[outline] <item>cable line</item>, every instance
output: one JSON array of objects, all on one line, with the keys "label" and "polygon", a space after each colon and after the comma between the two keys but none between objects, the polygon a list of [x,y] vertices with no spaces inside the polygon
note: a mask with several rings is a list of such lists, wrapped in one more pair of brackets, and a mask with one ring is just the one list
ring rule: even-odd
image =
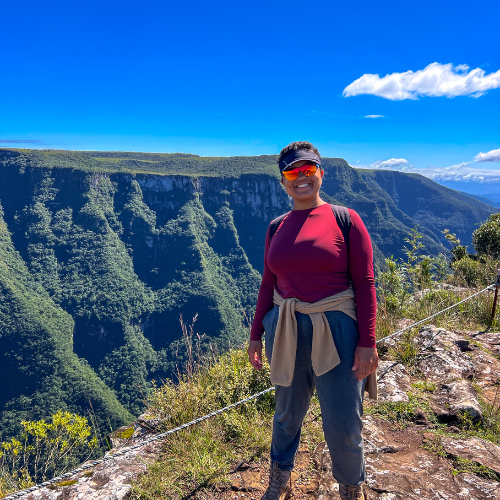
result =
[{"label": "cable line", "polygon": [[459,305],[488,290],[493,290],[496,285],[492,284],[478,292],[466,298],[455,304],[435,313],[432,315],[408,326],[381,339],[377,340],[376,343],[378,343],[400,334],[407,330],[408,330],[433,318],[440,314],[449,310]]},{"label": "cable line", "polygon": [[1,500],[13,500],[62,480],[68,478],[77,473],[82,472],[97,465],[111,460],[115,458],[126,454],[147,444],[158,440],[169,435],[199,423],[205,420],[243,404],[251,400],[259,397],[273,390],[273,387],[267,389],[225,407],[193,420],[180,426],[160,434],[158,434],[136,444],[123,449],[99,459],[92,461],[66,473],[34,486],[15,493],[5,497]]},{"label": "cable line", "polygon": [[[82,472],[97,465],[111,460],[117,457],[122,456],[149,443],[153,442],[174,433],[192,426],[217,415],[250,401],[274,390],[274,387],[270,387],[262,391],[225,407],[191,421],[178,427],[151,437],[111,454],[83,465],[66,473],[44,482],[4,497],[0,500],[13,500],[47,486],[68,478],[77,473]],[[433,318],[442,313],[452,309],[465,302],[487,291],[496,289],[499,283],[495,283],[452,305],[435,313],[430,316],[376,341],[378,343],[398,335]]]}]

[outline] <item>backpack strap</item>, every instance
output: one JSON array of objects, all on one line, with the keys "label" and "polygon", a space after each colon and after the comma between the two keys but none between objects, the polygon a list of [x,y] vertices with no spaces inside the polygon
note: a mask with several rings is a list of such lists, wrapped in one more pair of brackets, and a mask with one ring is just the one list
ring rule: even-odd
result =
[{"label": "backpack strap", "polygon": [[[349,234],[352,223],[348,209],[346,207],[330,204],[333,213],[336,218],[339,227],[343,235],[344,240],[349,253]],[[270,242],[277,231],[284,220],[289,214],[291,212],[287,212],[273,220],[270,225]]]},{"label": "backpack strap", "polygon": [[[337,220],[337,224],[338,224],[344,238],[345,244],[349,253],[349,232],[351,229],[351,215],[346,207],[342,207],[339,205],[334,205],[330,204],[333,214]],[[269,243],[273,238],[273,237],[283,221],[288,217],[289,211],[285,214],[281,215],[272,221],[269,227]]]},{"label": "backpack strap", "polygon": [[345,207],[331,204],[332,211],[336,218],[339,227],[343,235],[346,245],[348,253],[349,251],[349,235],[352,223],[348,209]]},{"label": "backpack strap", "polygon": [[273,220],[270,225],[269,234],[270,234],[269,241],[271,241],[274,235],[277,231],[279,227],[284,220],[289,214],[291,212],[287,212]]},{"label": "backpack strap", "polygon": [[[330,204],[333,212],[343,236],[346,246],[348,254],[349,256],[349,235],[352,224],[350,215],[348,210],[346,207]],[[352,287],[352,281],[348,264],[347,274]]]}]

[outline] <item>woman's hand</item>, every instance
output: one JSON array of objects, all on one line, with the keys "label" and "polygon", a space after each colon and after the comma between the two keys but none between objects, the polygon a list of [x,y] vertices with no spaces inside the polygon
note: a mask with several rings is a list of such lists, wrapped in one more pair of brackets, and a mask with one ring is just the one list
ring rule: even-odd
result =
[{"label": "woman's hand", "polygon": [[262,369],[262,340],[251,340],[249,344],[248,351],[249,360],[251,364],[255,369],[260,370]]},{"label": "woman's hand", "polygon": [[358,346],[355,351],[354,356],[354,363],[352,369],[356,378],[360,381],[376,370],[379,361],[377,349],[375,348],[367,348]]}]

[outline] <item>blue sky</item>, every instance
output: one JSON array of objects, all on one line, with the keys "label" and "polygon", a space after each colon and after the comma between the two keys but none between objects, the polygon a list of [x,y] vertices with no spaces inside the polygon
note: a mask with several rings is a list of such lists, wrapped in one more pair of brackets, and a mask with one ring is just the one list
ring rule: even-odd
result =
[{"label": "blue sky", "polygon": [[[177,151],[216,156],[272,154],[293,140],[310,140],[324,156],[342,156],[353,165],[369,166],[392,159],[405,161],[390,168],[432,171],[462,165],[447,171],[463,177],[481,169],[476,182],[500,181],[500,154],[493,153],[482,162],[473,161],[478,154],[500,150],[500,32],[494,24],[500,13],[499,0],[484,1],[354,2],[315,1],[189,2],[74,1],[10,2],[2,6],[0,102],[0,146],[95,150]],[[380,82],[367,75],[391,76]]]}]

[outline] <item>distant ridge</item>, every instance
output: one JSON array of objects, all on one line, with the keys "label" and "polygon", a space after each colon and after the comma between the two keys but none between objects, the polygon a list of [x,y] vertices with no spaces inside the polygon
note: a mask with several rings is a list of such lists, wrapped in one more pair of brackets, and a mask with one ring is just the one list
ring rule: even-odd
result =
[{"label": "distant ridge", "polygon": [[493,207],[500,208],[500,202],[496,202],[491,199],[487,198],[488,197],[473,194],[462,191],[457,191],[463,194],[469,196],[478,200]]}]

